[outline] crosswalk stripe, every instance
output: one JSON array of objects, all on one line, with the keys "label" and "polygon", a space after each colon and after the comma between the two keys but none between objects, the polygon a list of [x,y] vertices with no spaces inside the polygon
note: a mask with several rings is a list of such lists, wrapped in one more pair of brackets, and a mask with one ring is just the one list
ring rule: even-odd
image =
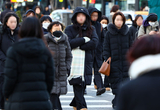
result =
[{"label": "crosswalk stripe", "polygon": [[[113,106],[111,105],[87,105],[87,108],[111,108]],[[62,108],[73,108],[71,106],[67,105],[62,105]]]},{"label": "crosswalk stripe", "polygon": [[[62,98],[73,98],[75,96],[60,96],[60,100]],[[93,98],[95,97],[89,96],[83,96],[86,98]]]},{"label": "crosswalk stripe", "polygon": [[[96,103],[98,102],[105,103],[110,101],[104,100],[86,100],[87,103]],[[61,103],[66,103],[71,102],[71,100],[62,100]]]}]

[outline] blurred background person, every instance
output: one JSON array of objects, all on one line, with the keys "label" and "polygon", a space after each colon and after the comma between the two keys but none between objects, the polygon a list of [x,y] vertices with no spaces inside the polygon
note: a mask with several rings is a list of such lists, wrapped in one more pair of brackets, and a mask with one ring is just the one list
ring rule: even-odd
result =
[{"label": "blurred background person", "polygon": [[134,20],[131,27],[129,29],[130,34],[131,32],[132,40],[135,41],[137,39],[138,35],[138,31],[143,22],[143,18],[142,15],[138,15],[134,18],[136,19]]},{"label": "blurred background person", "polygon": [[49,8],[50,7],[46,6],[44,12],[43,10],[43,15],[50,15]]},{"label": "blurred background person", "polygon": [[48,32],[47,27],[48,29],[48,26],[52,23],[52,19],[50,18],[51,17],[46,15],[44,16],[40,19],[40,21],[42,25],[43,30],[43,34],[47,34]]},{"label": "blurred background person", "polygon": [[159,101],[160,95],[160,83],[159,85],[160,77],[160,35],[156,34],[154,35],[147,35],[144,37],[143,37],[136,41],[134,45],[132,46],[127,55],[129,63],[130,61],[131,63],[131,65],[129,70],[129,74],[132,80],[121,87],[118,96],[117,105],[117,109],[115,110],[158,110],[160,107]]},{"label": "blurred background person", "polygon": [[5,16],[8,12],[13,12],[11,9],[11,3],[10,2],[6,2],[5,6],[6,10],[5,10],[1,13],[0,20],[2,24],[3,22],[3,20]]},{"label": "blurred background person", "polygon": [[5,67],[4,95],[6,99],[5,110],[43,110],[50,110],[52,109],[52,105],[50,101],[50,93],[53,85],[54,77],[54,70],[53,59],[51,54],[47,46],[44,42],[43,34],[42,30],[41,25],[38,19],[34,17],[29,17],[25,19],[20,28],[19,35],[21,39],[10,48],[8,49],[6,62]]},{"label": "blurred background person", "polygon": [[18,41],[18,30],[19,20],[18,16],[14,13],[12,12],[10,12],[6,14],[4,18],[3,33],[0,34],[0,65],[1,63],[0,68],[0,109],[4,109],[4,97],[2,93],[2,88],[4,81],[4,66],[5,64],[7,51],[9,47],[13,44]]},{"label": "blurred background person", "polygon": [[129,67],[129,63],[128,63],[126,58],[126,54],[128,50],[132,44],[131,40],[131,36],[129,32],[128,26],[125,23],[126,19],[122,12],[118,12],[116,13],[115,13],[112,19],[113,25],[111,22],[108,26],[108,31],[106,35],[104,40],[103,53],[104,60],[107,61],[108,58],[111,57],[111,67],[109,79],[110,82],[113,95],[115,95],[114,99],[112,101],[112,105],[114,109],[116,108],[116,104],[119,103],[117,100],[118,89],[121,84],[123,84],[124,81],[129,81],[128,71]]},{"label": "blurred background person", "polygon": [[110,11],[109,22],[112,23],[112,18],[115,13],[120,11],[119,5],[114,5],[111,9]]},{"label": "blurred background person", "polygon": [[142,37],[144,34],[157,34],[155,33],[159,31],[159,24],[157,20],[158,20],[158,18],[157,14],[153,13],[150,13],[146,19],[146,20],[143,21],[143,26],[142,24],[138,32],[138,38]]},{"label": "blurred background person", "polygon": [[25,16],[26,17],[35,17],[36,14],[34,10],[30,9],[26,11]]},{"label": "blurred background person", "polygon": [[105,93],[106,89],[104,87],[102,77],[100,72],[99,74],[99,70],[103,62],[102,57],[103,44],[104,38],[103,28],[101,24],[100,25],[101,16],[102,16],[101,12],[97,9],[93,7],[89,7],[88,10],[89,13],[91,18],[91,24],[96,28],[96,32],[98,36],[99,40],[98,45],[94,51],[93,67],[94,71],[94,83],[95,87],[97,90],[96,94],[97,96],[102,94]]},{"label": "blurred background person", "polygon": [[34,10],[37,18],[39,19],[43,17],[42,11],[40,6],[36,6]]},{"label": "blurred background person", "polygon": [[[108,29],[107,28],[108,23],[109,25],[109,20],[104,14],[101,18],[101,21],[100,22],[103,28],[104,36],[105,37],[107,33]],[[104,86],[108,92],[109,90],[110,92],[110,85],[108,76],[105,75],[104,82]]]}]

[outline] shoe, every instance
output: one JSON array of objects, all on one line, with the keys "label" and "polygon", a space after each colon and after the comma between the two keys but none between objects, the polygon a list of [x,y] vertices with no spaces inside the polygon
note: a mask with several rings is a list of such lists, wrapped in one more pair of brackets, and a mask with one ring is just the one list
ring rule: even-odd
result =
[{"label": "shoe", "polygon": [[85,88],[84,95],[87,95],[87,92]]},{"label": "shoe", "polygon": [[97,89],[97,86],[95,85],[94,84],[94,88]]},{"label": "shoe", "polygon": [[98,96],[104,93],[105,93],[106,89],[104,88],[100,88],[99,90],[98,88],[96,95]]},{"label": "shoe", "polygon": [[110,91],[110,88],[108,87],[107,86],[106,91]]}]

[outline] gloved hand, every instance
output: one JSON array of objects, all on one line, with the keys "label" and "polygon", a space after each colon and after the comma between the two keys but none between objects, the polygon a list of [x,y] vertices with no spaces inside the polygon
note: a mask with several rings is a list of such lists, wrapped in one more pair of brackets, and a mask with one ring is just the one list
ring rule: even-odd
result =
[{"label": "gloved hand", "polygon": [[90,40],[90,38],[86,37],[82,37],[85,39],[85,43],[89,42]]}]

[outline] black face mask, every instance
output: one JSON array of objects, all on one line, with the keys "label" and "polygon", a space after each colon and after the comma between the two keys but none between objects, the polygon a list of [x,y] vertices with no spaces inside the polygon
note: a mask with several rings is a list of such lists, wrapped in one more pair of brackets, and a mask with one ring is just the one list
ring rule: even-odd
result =
[{"label": "black face mask", "polygon": [[62,34],[62,32],[60,31],[54,31],[53,34],[55,37],[60,37]]}]

